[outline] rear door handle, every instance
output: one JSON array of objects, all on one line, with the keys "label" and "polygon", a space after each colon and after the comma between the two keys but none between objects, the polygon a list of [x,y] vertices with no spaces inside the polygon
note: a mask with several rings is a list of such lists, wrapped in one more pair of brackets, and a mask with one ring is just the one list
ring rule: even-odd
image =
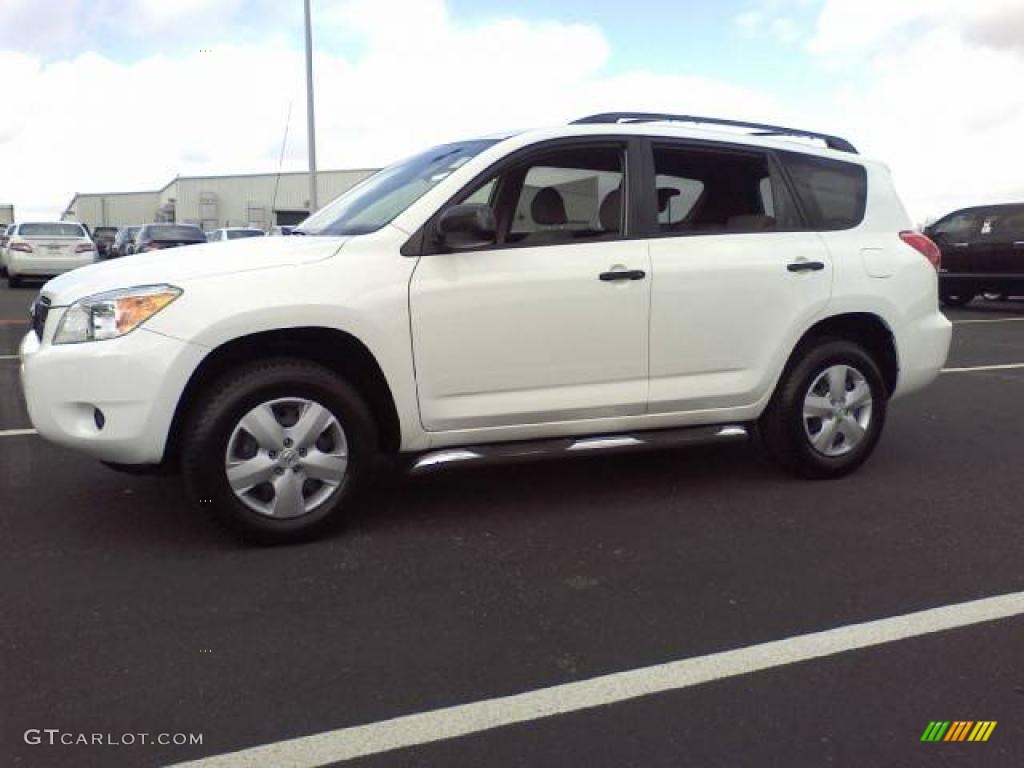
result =
[{"label": "rear door handle", "polygon": [[788,264],[787,267],[788,271],[793,272],[822,271],[825,266],[823,262],[817,261],[799,261]]},{"label": "rear door handle", "polygon": [[599,279],[606,282],[611,281],[631,280],[632,281],[645,279],[646,275],[645,271],[641,270],[618,270],[614,271],[603,272],[599,275]]}]

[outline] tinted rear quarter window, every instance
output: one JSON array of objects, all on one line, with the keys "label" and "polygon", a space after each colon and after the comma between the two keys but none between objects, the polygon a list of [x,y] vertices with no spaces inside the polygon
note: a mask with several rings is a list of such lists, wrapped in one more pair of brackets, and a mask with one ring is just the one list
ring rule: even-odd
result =
[{"label": "tinted rear quarter window", "polygon": [[848,229],[858,226],[863,219],[866,205],[867,185],[866,171],[863,166],[821,157],[786,152],[780,154],[793,182],[797,194],[812,230],[837,230]]}]

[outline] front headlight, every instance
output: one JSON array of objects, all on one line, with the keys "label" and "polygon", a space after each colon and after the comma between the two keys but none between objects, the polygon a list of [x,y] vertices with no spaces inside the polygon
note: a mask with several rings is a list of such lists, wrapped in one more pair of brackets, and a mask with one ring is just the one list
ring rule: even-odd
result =
[{"label": "front headlight", "polygon": [[156,285],[106,292],[81,299],[72,304],[64,314],[53,340],[53,344],[65,344],[110,339],[129,333],[172,302],[183,293],[181,289],[168,285]]}]

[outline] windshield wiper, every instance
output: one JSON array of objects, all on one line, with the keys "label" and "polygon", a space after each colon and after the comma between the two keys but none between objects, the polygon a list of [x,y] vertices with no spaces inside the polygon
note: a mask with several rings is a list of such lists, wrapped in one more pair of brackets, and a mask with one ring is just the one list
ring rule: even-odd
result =
[{"label": "windshield wiper", "polygon": [[310,234],[303,230],[299,229],[293,229],[289,235],[293,235],[308,236],[306,235]]}]

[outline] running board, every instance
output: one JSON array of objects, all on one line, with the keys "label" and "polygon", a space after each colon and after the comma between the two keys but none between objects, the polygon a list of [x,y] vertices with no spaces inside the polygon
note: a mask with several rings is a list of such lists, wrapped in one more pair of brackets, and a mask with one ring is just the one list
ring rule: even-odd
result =
[{"label": "running board", "polygon": [[436,450],[422,455],[413,460],[410,470],[411,474],[424,474],[447,466],[478,465],[488,463],[538,459],[602,451],[645,449],[739,441],[748,438],[748,430],[742,425],[717,425],[598,436],[501,443]]}]

